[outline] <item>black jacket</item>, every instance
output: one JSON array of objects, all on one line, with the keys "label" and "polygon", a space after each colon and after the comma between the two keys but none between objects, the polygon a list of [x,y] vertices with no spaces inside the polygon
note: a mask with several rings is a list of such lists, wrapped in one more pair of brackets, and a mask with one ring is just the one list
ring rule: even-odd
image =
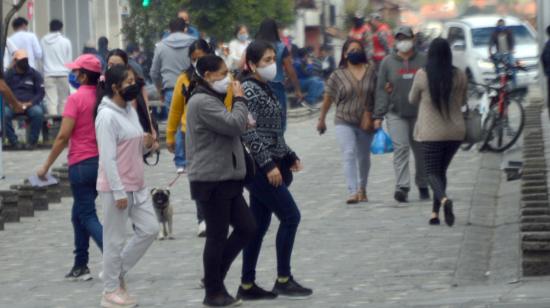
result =
[{"label": "black jacket", "polygon": [[5,79],[7,84],[14,94],[18,101],[23,102],[32,102],[33,105],[40,105],[45,96],[45,90],[42,76],[37,71],[30,67],[24,74],[18,74],[14,68],[12,68],[7,71]]},{"label": "black jacket", "polygon": [[[498,35],[501,33],[498,30],[493,32],[490,39],[490,43],[489,47],[492,52],[493,49],[491,48],[495,47],[497,52],[500,52],[499,48],[498,39]],[[513,51],[515,47],[515,42],[513,34],[511,30],[508,29],[503,31],[507,34],[508,47],[510,49],[508,50]]]}]

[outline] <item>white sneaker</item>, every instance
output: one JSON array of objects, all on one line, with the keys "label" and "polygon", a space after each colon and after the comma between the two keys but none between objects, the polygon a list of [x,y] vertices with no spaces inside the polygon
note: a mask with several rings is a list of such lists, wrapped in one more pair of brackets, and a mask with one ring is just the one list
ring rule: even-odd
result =
[{"label": "white sneaker", "polygon": [[203,221],[199,224],[197,236],[200,237],[205,237],[206,235],[206,225],[205,221]]},{"label": "white sneaker", "polygon": [[179,174],[185,174],[186,172],[186,171],[185,167],[178,167],[176,171],[178,175]]},{"label": "white sneaker", "polygon": [[132,308],[137,306],[137,302],[133,299],[128,296],[128,294],[119,288],[115,291],[110,293],[103,293],[101,301],[101,307],[108,308],[112,308],[116,307],[121,308]]}]

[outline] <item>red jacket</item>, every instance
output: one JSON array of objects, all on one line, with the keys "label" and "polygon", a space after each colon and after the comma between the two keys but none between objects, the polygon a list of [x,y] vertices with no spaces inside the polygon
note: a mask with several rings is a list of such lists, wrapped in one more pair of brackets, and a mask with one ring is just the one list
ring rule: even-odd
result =
[{"label": "red jacket", "polygon": [[388,55],[393,47],[394,42],[394,38],[391,32],[389,25],[382,23],[375,31],[373,37],[373,57],[374,61],[379,62],[383,60],[386,55]]}]

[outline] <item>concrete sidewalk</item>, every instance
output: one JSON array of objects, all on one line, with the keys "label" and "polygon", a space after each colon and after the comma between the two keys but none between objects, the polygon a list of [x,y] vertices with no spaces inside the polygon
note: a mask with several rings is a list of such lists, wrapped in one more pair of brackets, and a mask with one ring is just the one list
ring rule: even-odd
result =
[{"label": "concrete sidewalk", "polygon": [[[550,279],[519,279],[517,234],[518,182],[504,182],[500,169],[501,155],[459,152],[452,164],[449,174],[449,193],[455,202],[456,226],[428,226],[432,203],[418,201],[417,189],[411,189],[410,203],[398,205],[393,199],[394,178],[391,155],[373,156],[368,194],[371,202],[352,206],[344,205],[347,195],[339,148],[331,124],[326,136],[321,137],[315,132],[316,118],[289,124],[287,135],[288,142],[303,160],[306,170],[296,175],[292,190],[302,212],[302,220],[297,237],[292,263],[294,275],[299,282],[314,289],[314,297],[304,301],[277,300],[270,302],[244,303],[246,307],[550,307]],[[0,307],[98,307],[103,285],[96,275],[101,270],[101,257],[96,246],[90,249],[90,267],[95,279],[89,282],[67,282],[62,278],[72,265],[73,236],[70,221],[71,199],[64,199],[62,203],[51,205],[49,211],[36,213],[35,218],[23,218],[20,224],[7,224],[5,231],[0,232]],[[197,285],[202,275],[201,255],[204,241],[195,237],[196,227],[194,205],[190,199],[187,179],[182,177],[172,190],[172,201],[175,207],[175,241],[155,242],[144,258],[128,276],[129,289],[137,296],[141,307],[200,307],[204,293]],[[29,176],[41,164],[47,151],[3,153],[8,182]],[[277,224],[275,218],[265,241],[258,268],[258,284],[270,289],[276,276],[274,240]],[[169,153],[163,152],[159,166],[147,169],[147,180],[150,185],[164,186],[174,178],[175,172]],[[236,292],[240,280],[240,257],[232,268],[226,282],[229,292]]]}]

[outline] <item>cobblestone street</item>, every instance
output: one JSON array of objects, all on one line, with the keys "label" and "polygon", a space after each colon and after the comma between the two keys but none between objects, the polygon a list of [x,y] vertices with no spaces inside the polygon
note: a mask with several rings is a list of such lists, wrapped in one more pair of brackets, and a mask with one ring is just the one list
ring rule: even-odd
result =
[{"label": "cobblestone street", "polygon": [[[498,232],[500,225],[508,225],[513,229],[518,217],[518,182],[501,182],[500,155],[461,151],[453,162],[449,174],[449,194],[454,199],[457,221],[454,227],[428,225],[432,202],[418,202],[418,191],[412,188],[409,204],[399,205],[393,200],[394,178],[391,155],[373,156],[368,191],[370,202],[351,206],[345,204],[347,193],[340,156],[332,124],[324,137],[315,132],[316,118],[291,122],[286,139],[303,161],[306,170],[296,175],[292,190],[303,214],[292,262],[294,275],[299,282],[314,289],[313,298],[301,301],[279,300],[268,302],[244,303],[245,307],[550,307],[550,279],[519,279],[519,246],[516,232]],[[50,307],[63,308],[98,307],[103,283],[97,276],[101,268],[101,255],[95,245],[90,248],[90,268],[95,279],[87,282],[68,282],[63,278],[72,265],[73,235],[70,219],[71,198],[64,198],[61,204],[50,204],[50,211],[35,213],[35,217],[22,219],[21,223],[5,225],[7,230],[0,232],[0,307]],[[202,272],[202,251],[204,240],[196,237],[195,207],[189,196],[189,184],[183,176],[172,189],[172,202],[175,208],[175,241],[156,241],[146,255],[128,276],[128,284],[142,307],[202,307],[203,291],[198,287]],[[3,152],[7,179],[0,185],[4,188],[32,174],[46,157],[47,151],[29,152]],[[258,284],[271,289],[276,275],[274,236],[279,222],[274,219],[263,248],[258,269]],[[173,179],[175,172],[169,153],[162,151],[160,166],[146,169],[149,186],[165,186]],[[241,260],[239,256],[226,281],[228,291],[236,292],[240,278]]]}]

